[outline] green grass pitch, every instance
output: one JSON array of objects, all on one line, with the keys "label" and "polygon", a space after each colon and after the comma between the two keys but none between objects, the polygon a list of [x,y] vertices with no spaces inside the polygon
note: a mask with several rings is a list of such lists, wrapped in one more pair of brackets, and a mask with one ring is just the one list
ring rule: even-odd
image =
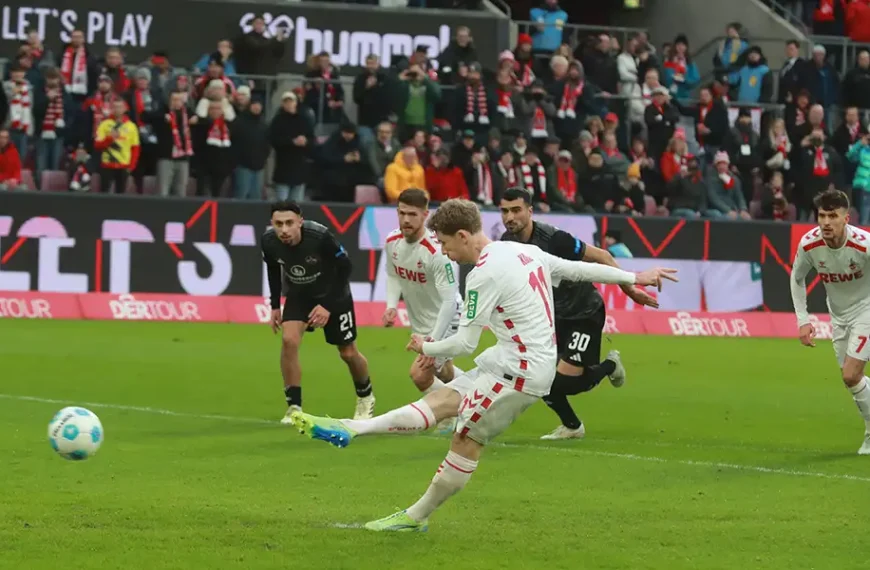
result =
[{"label": "green grass pitch", "polygon": [[[0,321],[0,568],[30,570],[83,567],[106,569],[475,569],[863,569],[870,568],[870,458],[855,455],[864,430],[854,404],[841,383],[829,342],[807,350],[793,340],[615,337],[604,347],[621,349],[628,372],[626,387],[616,390],[607,383],[573,400],[589,430],[585,441],[547,443],[537,439],[559,423],[543,404],[537,404],[487,450],[469,486],[432,517],[429,534],[381,535],[346,527],[384,516],[413,503],[424,490],[448,448],[445,436],[399,436],[362,438],[340,451],[276,424],[285,409],[277,366],[279,343],[266,327],[148,323]],[[341,418],[352,412],[355,394],[343,364],[319,333],[306,336],[302,350],[305,410]],[[358,342],[369,360],[380,413],[418,398],[406,374],[411,358],[404,350],[407,330],[363,329]],[[87,405],[101,417],[107,438],[98,456],[86,462],[68,462],[51,452],[45,429],[54,412],[67,403]]]}]

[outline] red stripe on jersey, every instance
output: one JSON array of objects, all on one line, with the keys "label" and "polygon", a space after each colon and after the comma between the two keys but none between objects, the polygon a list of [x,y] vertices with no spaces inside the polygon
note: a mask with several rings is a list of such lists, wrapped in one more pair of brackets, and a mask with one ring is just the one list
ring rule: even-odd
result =
[{"label": "red stripe on jersey", "polygon": [[400,233],[392,236],[390,236],[386,239],[386,243],[389,243],[400,239],[404,236]]},{"label": "red stripe on jersey", "polygon": [[[804,251],[809,251],[818,247],[825,245],[825,243],[823,240],[819,240],[810,243],[804,246],[803,247]],[[848,246],[848,241],[847,244]]]},{"label": "red stripe on jersey", "polygon": [[845,246],[858,250],[859,252],[866,253],[867,249],[865,246],[862,246],[853,242],[849,241],[847,241]]},{"label": "red stripe on jersey", "polygon": [[412,404],[409,405],[418,412],[421,413],[419,414],[423,417],[425,424],[425,428],[423,429],[428,429],[429,427],[429,421],[425,413],[412,403]]},{"label": "red stripe on jersey", "polygon": [[469,427],[465,427],[461,430],[460,434],[461,436],[465,436],[470,430],[470,428]]},{"label": "red stripe on jersey", "polygon": [[464,473],[469,474],[473,473],[473,471],[463,469],[450,462],[445,459],[444,462],[445,463],[452,468],[460,472]]},{"label": "red stripe on jersey", "polygon": [[497,306],[496,309],[498,313],[502,313],[504,312],[504,308],[500,306]]},{"label": "red stripe on jersey", "polygon": [[428,250],[431,254],[435,254],[436,253],[436,249],[435,248],[428,240],[424,238],[425,239],[421,240],[420,245]]},{"label": "red stripe on jersey", "polygon": [[499,383],[498,383],[494,385],[492,389],[495,394],[496,394],[500,393],[503,388],[503,385]]},{"label": "red stripe on jersey", "polygon": [[504,319],[504,324],[509,330],[514,328],[514,325],[510,319],[506,319],[505,321]]},{"label": "red stripe on jersey", "polygon": [[515,381],[514,388],[516,391],[520,391],[521,392],[524,386],[525,380],[525,379],[521,377],[517,377]]},{"label": "red stripe on jersey", "polygon": [[528,366],[528,364],[527,360],[520,359],[520,369],[523,370],[527,370]]},{"label": "red stripe on jersey", "polygon": [[477,412],[474,412],[470,418],[469,422],[475,423],[479,421],[481,417],[481,414]]},{"label": "red stripe on jersey", "polygon": [[481,405],[484,409],[488,409],[492,403],[492,400],[488,397],[486,398],[485,398],[481,404]]},{"label": "red stripe on jersey", "polygon": [[475,265],[475,267],[481,267],[486,263],[484,262],[480,262]]}]

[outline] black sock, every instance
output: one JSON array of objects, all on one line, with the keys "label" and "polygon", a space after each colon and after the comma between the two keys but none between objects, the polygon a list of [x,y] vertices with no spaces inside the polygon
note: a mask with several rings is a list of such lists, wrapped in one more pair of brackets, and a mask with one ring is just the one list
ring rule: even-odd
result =
[{"label": "black sock", "polygon": [[566,396],[559,394],[550,394],[542,399],[559,417],[563,425],[570,429],[578,429],[582,423],[575,413]]},{"label": "black sock", "polygon": [[302,390],[301,386],[285,386],[284,391],[285,395],[285,399],[288,406],[302,406]]},{"label": "black sock", "polygon": [[606,360],[599,364],[587,366],[584,368],[584,372],[582,376],[589,384],[597,385],[604,378],[612,374],[615,370],[615,362],[610,360]]},{"label": "black sock", "polygon": [[358,397],[362,398],[370,396],[372,393],[372,386],[369,378],[367,377],[362,383],[354,382],[356,393]]}]

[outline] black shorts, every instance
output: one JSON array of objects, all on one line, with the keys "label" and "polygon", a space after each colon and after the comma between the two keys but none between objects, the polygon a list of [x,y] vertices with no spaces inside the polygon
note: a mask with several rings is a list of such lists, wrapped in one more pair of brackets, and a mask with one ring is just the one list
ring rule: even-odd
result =
[{"label": "black shorts", "polygon": [[[326,343],[337,346],[343,346],[353,343],[357,337],[356,320],[353,301],[351,297],[337,303],[332,308],[328,322],[323,328]],[[285,301],[282,318],[282,322],[293,321],[308,322],[310,313],[321,301],[288,296]]]},{"label": "black shorts", "polygon": [[589,366],[599,364],[601,360],[601,347],[603,330],[605,323],[605,314],[603,308],[599,313],[586,319],[578,320],[556,320],[555,326],[559,356],[561,360],[576,366]]}]

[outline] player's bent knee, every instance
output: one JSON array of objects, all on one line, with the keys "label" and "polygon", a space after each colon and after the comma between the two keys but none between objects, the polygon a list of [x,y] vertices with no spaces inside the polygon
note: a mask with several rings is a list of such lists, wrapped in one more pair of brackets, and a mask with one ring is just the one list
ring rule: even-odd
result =
[{"label": "player's bent knee", "polygon": [[409,372],[409,375],[416,388],[422,392],[429,388],[433,382],[434,374],[430,371],[422,369],[416,362],[412,366]]},{"label": "player's bent knee", "polygon": [[439,422],[444,419],[456,417],[462,400],[461,396],[456,390],[444,388],[433,392],[425,396],[424,400],[429,406],[436,418]]},{"label": "player's bent knee", "polygon": [[286,328],[282,333],[282,348],[286,350],[297,351],[301,343],[301,336],[295,331],[288,331]]},{"label": "player's bent knee", "polygon": [[350,344],[341,346],[338,347],[338,351],[341,358],[346,362],[351,361],[355,359],[360,356],[359,350],[354,342]]},{"label": "player's bent knee", "polygon": [[484,445],[474,440],[464,433],[460,432],[456,432],[453,436],[451,444],[451,451],[463,457],[474,461],[478,460],[483,449]]},{"label": "player's bent knee", "polygon": [[849,356],[845,358],[842,368],[842,378],[845,385],[850,387],[858,384],[864,376],[865,362]]}]

